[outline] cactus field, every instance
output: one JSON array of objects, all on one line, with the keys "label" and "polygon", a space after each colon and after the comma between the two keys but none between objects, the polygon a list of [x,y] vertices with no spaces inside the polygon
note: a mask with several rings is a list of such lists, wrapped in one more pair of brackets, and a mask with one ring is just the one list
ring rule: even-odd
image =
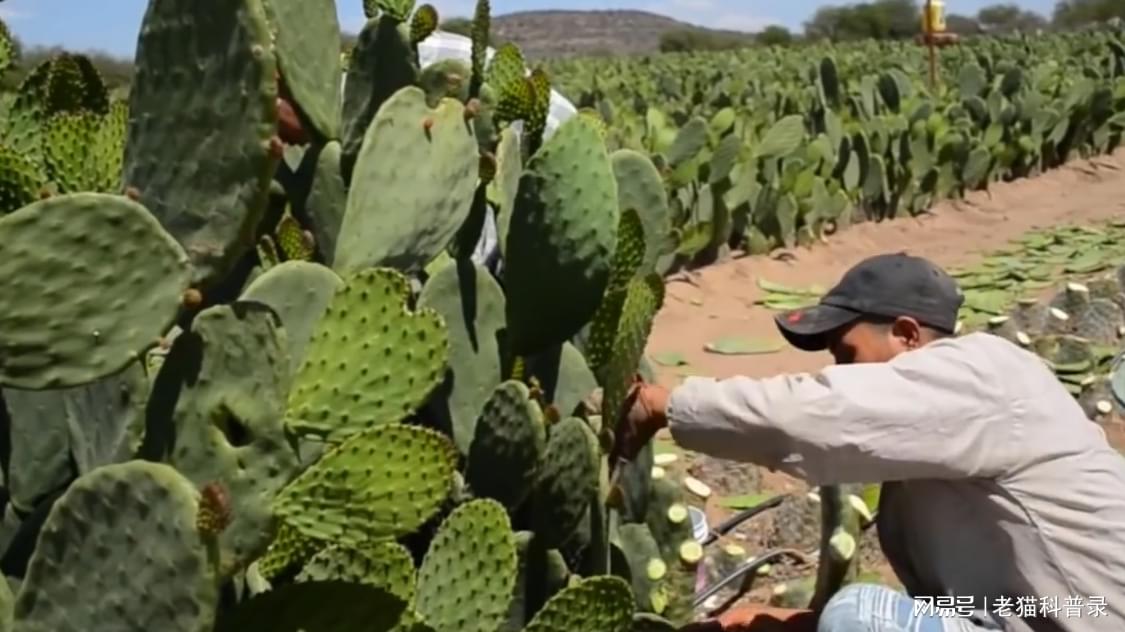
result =
[{"label": "cactus field", "polygon": [[[671,277],[724,274],[748,261],[765,268],[846,239],[849,226],[922,214],[1116,151],[1125,130],[1125,35],[1111,29],[1029,38],[992,38],[943,52],[942,86],[926,86],[923,52],[907,44],[875,43],[613,60],[531,63],[510,43],[487,55],[491,5],[477,0],[471,58],[420,68],[418,46],[435,32],[441,16],[412,0],[368,0],[356,46],[345,54],[334,0],[149,0],[137,42],[134,79],[126,94],[111,94],[85,55],[61,52],[34,68],[14,91],[0,98],[0,632],[343,632],[613,632],[674,630],[700,615],[700,580],[742,566],[755,578],[784,550],[804,558],[805,583],[773,594],[789,606],[816,607],[870,566],[872,487],[826,488],[777,512],[767,556],[725,543],[716,556],[693,537],[689,507],[752,509],[760,480],[655,442],[627,464],[609,459],[628,390],[638,374],[653,382],[688,362],[671,360],[662,318],[683,308]],[[1040,353],[1095,419],[1116,407],[1107,378],[1125,327],[1125,223],[1048,226],[956,271],[969,296],[962,324],[991,330]],[[814,300],[819,289],[788,287],[755,272],[759,313]],[[548,133],[550,89],[569,95],[580,111]],[[472,256],[491,218],[498,229],[500,265],[486,265]],[[20,63],[8,29],[0,22],[0,74]],[[728,357],[771,352],[729,340],[710,349]],[[305,135],[297,140],[281,130],[285,109],[293,110]],[[729,481],[714,496],[702,479]]]},{"label": "cactus field", "polygon": [[976,39],[969,45],[942,50],[939,86],[928,86],[926,50],[910,42],[871,42],[838,46],[820,45],[791,49],[753,49],[724,53],[675,54],[637,60],[568,60],[549,65],[551,76],[562,92],[607,121],[610,147],[649,155],[667,189],[666,221],[672,237],[661,247],[661,271],[712,261],[728,246],[753,253],[816,243],[856,222],[919,215],[938,202],[989,188],[995,182],[1034,177],[1073,159],[1111,153],[1120,143],[1125,124],[1125,33],[1107,26],[1098,31]]}]

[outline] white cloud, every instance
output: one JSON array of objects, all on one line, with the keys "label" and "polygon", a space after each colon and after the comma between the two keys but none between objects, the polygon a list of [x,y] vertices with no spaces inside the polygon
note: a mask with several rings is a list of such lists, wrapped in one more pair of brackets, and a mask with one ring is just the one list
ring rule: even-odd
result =
[{"label": "white cloud", "polygon": [[15,3],[11,3],[11,5],[0,5],[0,19],[7,21],[17,21],[29,18],[34,15],[31,11],[21,8]]}]

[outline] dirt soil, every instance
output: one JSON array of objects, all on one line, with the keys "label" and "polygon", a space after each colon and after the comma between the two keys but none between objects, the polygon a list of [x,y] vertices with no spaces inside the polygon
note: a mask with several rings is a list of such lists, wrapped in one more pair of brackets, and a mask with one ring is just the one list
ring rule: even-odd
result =
[{"label": "dirt soil", "polygon": [[[994,184],[989,192],[974,192],[964,200],[940,203],[927,215],[854,225],[828,238],[827,243],[761,256],[738,257],[698,271],[670,278],[664,308],[657,316],[647,352],[651,355],[676,353],[687,363],[677,368],[654,364],[659,383],[672,388],[688,375],[764,377],[781,373],[819,370],[833,361],[827,353],[809,353],[787,348],[774,354],[727,356],[705,352],[705,344],[727,336],[781,341],[770,310],[753,303],[763,294],[756,284],[759,278],[786,285],[832,287],[845,270],[867,256],[890,252],[905,252],[926,257],[945,267],[970,266],[1030,231],[1069,223],[1094,224],[1125,216],[1125,149],[1108,156],[1075,162],[1034,179]],[[805,485],[782,475],[761,471],[757,489],[725,489],[722,481],[703,479],[720,494],[803,492]],[[751,555],[762,551],[753,545],[772,529],[767,518],[755,528],[739,537]],[[712,525],[730,512],[708,501],[706,509]],[[867,566],[889,580],[893,578],[883,562]],[[1120,428],[1107,428],[1111,437],[1125,447],[1125,435]],[[761,598],[769,592],[754,591]]]}]

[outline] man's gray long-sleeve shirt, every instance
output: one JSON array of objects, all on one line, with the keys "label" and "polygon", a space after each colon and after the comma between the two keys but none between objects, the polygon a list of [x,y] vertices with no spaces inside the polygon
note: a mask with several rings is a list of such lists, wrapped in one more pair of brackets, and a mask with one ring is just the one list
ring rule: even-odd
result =
[{"label": "man's gray long-sleeve shirt", "polygon": [[[1109,445],[1103,430],[1090,420],[1041,359],[995,335],[976,333],[935,342],[885,363],[832,366],[818,372],[757,380],[741,377],[719,380],[693,376],[670,393],[667,425],[680,446],[717,457],[759,464],[817,484],[884,482],[878,521],[882,549],[913,597],[973,597],[976,604],[998,612],[1005,630],[1125,631],[1125,459]],[[1033,598],[1037,617],[1019,617],[1027,613]]]}]

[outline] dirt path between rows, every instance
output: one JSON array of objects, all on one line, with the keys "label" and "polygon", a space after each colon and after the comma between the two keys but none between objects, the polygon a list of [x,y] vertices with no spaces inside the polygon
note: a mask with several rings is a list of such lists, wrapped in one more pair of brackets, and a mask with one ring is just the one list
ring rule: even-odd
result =
[{"label": "dirt path between rows", "polygon": [[703,346],[724,336],[781,339],[773,323],[773,312],[753,303],[762,295],[757,285],[758,278],[787,285],[831,287],[845,270],[862,259],[875,254],[900,251],[927,257],[944,267],[970,265],[1033,229],[1068,223],[1094,223],[1125,215],[1125,148],[1110,156],[1075,162],[1034,179],[994,184],[990,192],[973,192],[965,200],[940,203],[927,215],[854,225],[828,238],[828,243],[788,251],[783,255],[743,257],[717,264],[692,274],[690,281],[669,280],[664,308],[657,316],[647,351],[651,354],[679,353],[688,364],[678,367],[655,366],[660,383],[671,388],[686,375],[725,377],[737,374],[761,377],[787,372],[814,371],[832,362],[828,353],[808,353],[789,348],[774,354],[747,356],[725,356],[706,352]]}]

